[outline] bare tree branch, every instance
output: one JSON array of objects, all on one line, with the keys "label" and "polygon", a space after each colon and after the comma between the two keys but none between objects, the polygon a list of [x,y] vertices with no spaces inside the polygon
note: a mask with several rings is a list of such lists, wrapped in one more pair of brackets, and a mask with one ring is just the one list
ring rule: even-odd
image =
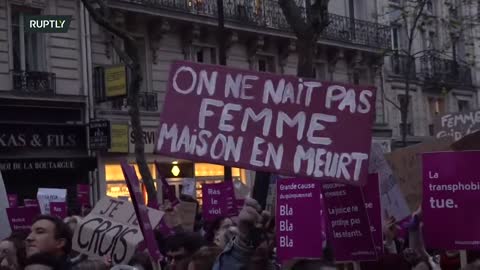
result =
[{"label": "bare tree branch", "polygon": [[83,4],[88,11],[93,20],[108,31],[115,35],[124,40],[129,40],[133,42],[136,40],[125,30],[119,28],[112,24],[102,16],[99,13],[93,6],[90,2],[89,0],[81,0]]},{"label": "bare tree branch", "polygon": [[283,12],[288,23],[292,28],[292,29],[297,36],[301,36],[305,34],[309,29],[307,22],[303,19],[301,8],[293,1],[295,0],[279,0],[279,4],[282,9]]}]

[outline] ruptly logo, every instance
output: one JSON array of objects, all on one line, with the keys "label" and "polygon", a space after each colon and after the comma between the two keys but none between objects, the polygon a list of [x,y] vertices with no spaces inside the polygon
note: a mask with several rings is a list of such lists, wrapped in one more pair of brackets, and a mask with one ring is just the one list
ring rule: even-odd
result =
[{"label": "ruptly logo", "polygon": [[72,17],[73,16],[55,15],[39,15],[35,16],[25,16],[25,31],[28,32],[54,33],[65,33],[68,31]]}]

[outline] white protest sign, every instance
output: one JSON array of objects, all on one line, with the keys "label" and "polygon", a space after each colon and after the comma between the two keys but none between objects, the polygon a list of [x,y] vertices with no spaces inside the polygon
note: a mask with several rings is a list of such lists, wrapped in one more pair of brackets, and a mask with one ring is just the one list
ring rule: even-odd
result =
[{"label": "white protest sign", "polygon": [[59,189],[43,188],[39,188],[37,194],[37,198],[40,208],[42,214],[50,214],[50,203],[53,202],[66,202],[67,194],[67,190],[65,189]]},{"label": "white protest sign", "polygon": [[182,195],[191,196],[189,197],[196,198],[196,180],[193,178],[184,178],[182,181]]},{"label": "white protest sign", "polygon": [[0,229],[1,227],[0,234],[0,239],[3,239],[9,236],[11,232],[9,221],[6,210],[9,206],[9,204],[6,190],[1,172],[0,173]]},{"label": "white protest sign", "polygon": [[382,214],[386,211],[389,215],[394,217],[399,222],[410,215],[410,211],[404,195],[401,191],[396,179],[389,165],[384,156],[384,149],[380,143],[373,142],[370,156],[369,167],[369,173],[377,173],[379,177],[382,210]]},{"label": "white protest sign", "polygon": [[[97,203],[95,207],[89,215],[83,219],[81,223],[77,226],[72,242],[73,249],[83,254],[96,258],[101,258],[105,256],[111,256],[113,264],[123,264],[128,262],[134,254],[139,243],[143,241],[143,236],[137,221],[135,210],[133,206],[130,202],[109,197],[105,197]],[[148,214],[152,227],[157,227],[164,214],[162,211],[148,208]]]}]

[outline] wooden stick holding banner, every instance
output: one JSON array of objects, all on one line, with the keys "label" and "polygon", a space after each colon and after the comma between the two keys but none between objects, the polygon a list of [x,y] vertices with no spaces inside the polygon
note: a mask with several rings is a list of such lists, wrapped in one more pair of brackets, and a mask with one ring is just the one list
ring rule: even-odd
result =
[{"label": "wooden stick holding banner", "polygon": [[163,258],[156,243],[155,238],[156,240],[148,215],[148,210],[144,203],[143,197],[140,190],[139,184],[139,180],[135,172],[134,168],[130,166],[126,160],[123,160],[121,163],[122,170],[128,187],[132,202],[133,206],[134,206],[139,225],[143,234],[144,240],[149,253],[158,266]]}]

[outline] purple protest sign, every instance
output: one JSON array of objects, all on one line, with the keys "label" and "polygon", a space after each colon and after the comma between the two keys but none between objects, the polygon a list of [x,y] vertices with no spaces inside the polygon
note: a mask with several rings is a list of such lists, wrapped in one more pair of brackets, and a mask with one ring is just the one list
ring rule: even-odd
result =
[{"label": "purple protest sign", "polygon": [[234,191],[233,183],[229,181],[221,183],[215,184],[203,184],[202,187],[203,204],[202,205],[202,213],[204,220],[208,221],[212,221],[218,218],[223,217],[229,217],[237,215],[238,213]]},{"label": "purple protest sign", "polygon": [[371,232],[373,239],[374,244],[376,248],[377,256],[381,256],[383,253],[383,243],[382,220],[381,205],[380,192],[379,179],[378,174],[370,174],[367,184],[362,188],[363,196],[365,202],[365,206],[370,224]]},{"label": "purple protest sign", "polygon": [[467,151],[465,152],[449,152],[427,153],[423,154],[423,201],[422,205],[423,219],[424,224],[423,229],[423,235],[427,247],[448,250],[480,250],[480,232],[478,228],[480,225],[480,218],[477,207],[480,203],[480,171],[477,167],[480,160],[480,151]]},{"label": "purple protest sign", "polygon": [[11,208],[19,207],[18,206],[18,195],[16,194],[7,194],[8,201],[10,209]]},{"label": "purple protest sign", "polygon": [[[160,124],[155,152],[162,155],[200,162],[207,162],[259,171],[266,171],[283,175],[297,175],[324,181],[340,181],[360,186],[367,179],[372,127],[376,96],[375,87],[337,84],[329,82],[320,82],[291,76],[263,73],[220,66],[208,65],[184,61],[176,61],[171,66],[163,110],[160,116]],[[350,136],[355,132],[355,140]]]},{"label": "purple protest sign", "polygon": [[24,206],[27,207],[38,207],[39,209],[39,204],[37,199],[24,199]]},{"label": "purple protest sign", "polygon": [[68,215],[67,207],[67,203],[65,202],[50,202],[50,213],[51,215],[59,217],[61,219],[63,219],[67,217]]},{"label": "purple protest sign", "polygon": [[171,203],[171,207],[174,207],[180,203],[176,195],[174,186],[170,186],[168,182],[164,176],[164,174],[161,170],[161,165],[160,167],[156,161],[155,163],[156,167],[159,174],[159,177],[161,181],[162,185],[162,191],[164,199],[168,200]]},{"label": "purple protest sign", "polygon": [[159,250],[153,230],[148,214],[148,210],[144,203],[143,196],[140,190],[139,181],[134,168],[130,166],[126,160],[123,160],[121,163],[122,170],[128,187],[133,206],[134,206],[139,225],[143,234],[144,240],[149,253],[151,255],[155,262],[159,263],[163,257]]},{"label": "purple protest sign", "polygon": [[78,184],[77,187],[77,196],[78,202],[80,206],[86,205],[90,205],[90,186],[85,184]]},{"label": "purple protest sign", "polygon": [[325,239],[322,235],[322,205],[319,181],[303,179],[285,179],[277,181],[276,212],[276,232],[277,256],[280,262],[284,262],[291,259],[298,258],[321,258],[323,254],[323,242]]},{"label": "purple protest sign", "polygon": [[333,248],[336,262],[361,261],[370,261],[377,260],[377,255],[366,210],[361,188],[349,185],[333,183],[322,184],[322,192],[326,210],[327,223],[329,239]]},{"label": "purple protest sign", "polygon": [[35,218],[40,215],[40,207],[16,207],[14,208],[7,208],[6,210],[9,221],[12,231],[29,232]]}]

